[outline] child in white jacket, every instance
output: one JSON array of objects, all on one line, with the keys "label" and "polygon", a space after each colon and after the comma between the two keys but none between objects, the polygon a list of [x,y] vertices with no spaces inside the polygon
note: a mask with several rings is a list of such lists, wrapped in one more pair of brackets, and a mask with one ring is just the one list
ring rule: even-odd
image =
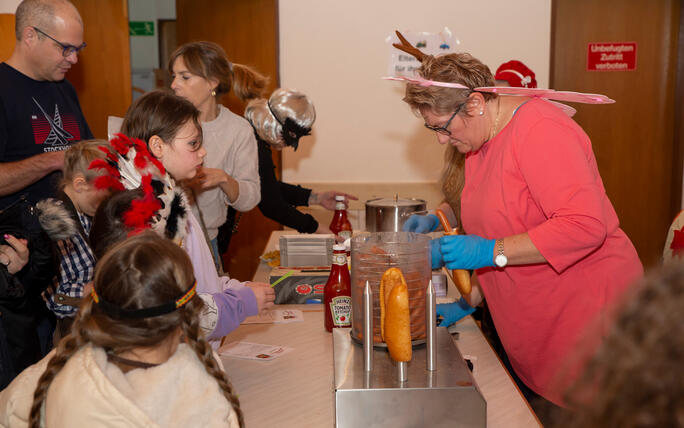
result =
[{"label": "child in white jacket", "polygon": [[242,427],[244,423],[238,400],[216,356],[201,335],[198,317],[203,305],[196,293],[196,284],[191,263],[185,251],[172,242],[148,231],[126,240],[112,248],[97,265],[92,293],[85,297],[74,322],[71,333],[60,342],[59,347],[40,362],[21,373],[0,395],[0,427],[84,426],[113,427]]}]

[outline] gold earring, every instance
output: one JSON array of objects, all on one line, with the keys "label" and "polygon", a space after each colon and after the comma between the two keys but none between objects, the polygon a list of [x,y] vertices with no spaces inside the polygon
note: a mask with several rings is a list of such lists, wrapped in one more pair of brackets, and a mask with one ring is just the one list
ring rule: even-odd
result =
[{"label": "gold earring", "polygon": [[216,92],[217,91],[213,90],[212,89],[211,94],[214,98],[216,96]]}]

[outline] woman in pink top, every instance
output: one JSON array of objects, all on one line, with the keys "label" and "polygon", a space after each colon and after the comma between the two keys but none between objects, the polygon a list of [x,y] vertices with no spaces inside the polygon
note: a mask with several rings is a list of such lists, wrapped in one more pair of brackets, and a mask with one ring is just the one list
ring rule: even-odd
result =
[{"label": "woman in pink top", "polygon": [[[433,269],[445,264],[448,269],[470,269],[476,272],[475,282],[480,284],[471,295],[471,304],[477,305],[481,291],[488,304],[497,330],[515,373],[532,391],[557,404],[561,404],[562,390],[579,368],[566,366],[578,344],[586,339],[588,332],[603,335],[606,329],[608,310],[628,285],[644,273],[633,244],[620,228],[617,216],[603,186],[589,138],[579,126],[556,106],[544,100],[515,96],[503,96],[466,89],[419,85],[408,83],[404,100],[424,118],[426,127],[436,131],[439,143],[449,145],[444,183],[452,224],[460,224],[467,235],[443,237],[432,242]],[[466,53],[422,57],[421,76],[431,81],[458,83],[471,88],[495,85],[489,68]],[[421,231],[436,230],[438,223],[433,215],[409,221],[409,229]],[[438,308],[448,323],[463,313],[462,303]]]}]

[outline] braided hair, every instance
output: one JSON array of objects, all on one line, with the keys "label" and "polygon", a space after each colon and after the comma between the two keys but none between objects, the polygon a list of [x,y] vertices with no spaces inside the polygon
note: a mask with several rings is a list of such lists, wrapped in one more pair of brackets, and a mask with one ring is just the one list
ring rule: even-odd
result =
[{"label": "braided hair", "polygon": [[[88,343],[104,349],[106,352],[116,354],[141,347],[153,347],[162,343],[181,328],[189,343],[209,374],[215,378],[222,392],[236,413],[240,426],[244,427],[244,418],[232,386],[214,358],[209,345],[201,336],[198,317],[203,308],[203,302],[196,294],[185,304],[172,312],[157,316],[137,319],[112,317],[102,304],[96,303],[92,295],[87,295],[83,301],[72,326],[71,332],[59,344],[37,384],[29,417],[29,427],[36,428],[40,426],[41,412],[50,384],[72,356]],[[152,231],[147,231],[119,243],[106,253],[97,265],[93,288],[98,298],[127,311],[132,311],[154,307],[173,301],[187,292],[195,281],[192,265],[185,251],[171,241],[160,237]]]}]

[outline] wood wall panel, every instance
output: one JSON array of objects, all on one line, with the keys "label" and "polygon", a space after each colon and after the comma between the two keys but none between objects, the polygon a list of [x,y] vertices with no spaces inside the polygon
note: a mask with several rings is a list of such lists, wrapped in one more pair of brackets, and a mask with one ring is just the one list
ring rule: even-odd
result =
[{"label": "wood wall panel", "polygon": [[[215,42],[222,46],[231,61],[251,66],[271,78],[267,94],[277,87],[279,82],[278,69],[278,29],[277,0],[204,0],[200,2],[189,0],[176,0],[177,38],[179,45],[187,42],[205,40]],[[267,219],[256,208],[242,216],[238,231],[233,237],[229,250],[223,257],[225,266],[231,277],[243,280],[251,280],[271,231],[282,228],[279,224]],[[243,114],[245,105],[231,93],[223,99],[223,104],[237,114]],[[280,153],[276,152],[273,157],[279,172],[280,160]]]},{"label": "wood wall panel", "polygon": [[16,38],[14,33],[15,27],[15,14],[0,14],[0,62],[7,60],[11,55],[14,49]]},{"label": "wood wall panel", "polygon": [[[578,112],[575,118],[591,138],[599,167],[607,193],[614,205],[621,222],[621,226],[633,241],[643,262],[648,266],[658,263],[669,225],[674,215],[672,195],[681,192],[681,176],[678,183],[673,179],[678,143],[674,141],[675,117],[675,86],[680,2],[676,0],[554,0],[552,11],[551,87],[564,90],[603,93],[616,100],[617,104],[600,106],[576,105]],[[586,70],[587,47],[590,42],[638,42],[636,71],[590,72]]]},{"label": "wood wall panel", "polygon": [[84,22],[84,40],[88,45],[79,56],[79,62],[67,75],[67,79],[75,86],[86,119],[96,138],[107,138],[107,116],[114,115],[123,117],[132,100],[131,83],[130,48],[128,29],[128,13],[127,0],[71,0],[79,11]]},{"label": "wood wall panel", "polygon": [[673,185],[673,191],[671,199],[672,205],[671,212],[678,212],[682,208],[683,198],[681,184],[683,180],[684,170],[684,7],[680,5],[679,31],[678,50],[677,73],[677,79],[675,95],[675,131],[674,142],[675,150],[672,180],[674,184],[680,183],[680,186]]}]

